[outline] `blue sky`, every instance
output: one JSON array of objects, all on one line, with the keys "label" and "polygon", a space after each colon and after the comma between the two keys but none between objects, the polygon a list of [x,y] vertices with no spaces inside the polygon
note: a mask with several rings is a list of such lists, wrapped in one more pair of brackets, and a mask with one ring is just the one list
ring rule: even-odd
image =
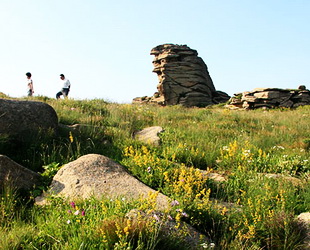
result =
[{"label": "blue sky", "polygon": [[310,89],[310,0],[195,0],[191,1],[179,0],[160,0],[156,1],[136,0],[120,0],[116,1],[94,0],[0,0],[0,72],[1,76],[0,91],[13,97],[25,96],[27,92],[25,73],[29,71],[33,74],[35,95],[42,95],[52,97],[60,90],[59,74],[63,73],[72,83],[70,98],[87,99],[100,98],[110,101],[129,104],[133,98],[146,95],[150,96],[155,92],[158,81],[156,74],[151,72],[153,56],[149,55],[152,48],[163,43],[186,44],[191,48],[195,49],[207,65],[216,89],[226,92],[230,95],[260,87],[296,88],[300,85],[305,85]]}]

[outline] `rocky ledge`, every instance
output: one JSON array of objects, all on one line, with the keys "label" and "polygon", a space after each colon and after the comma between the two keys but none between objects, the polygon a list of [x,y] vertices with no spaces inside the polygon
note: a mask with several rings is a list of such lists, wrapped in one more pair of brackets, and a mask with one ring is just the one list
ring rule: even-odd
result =
[{"label": "rocky ledge", "polygon": [[306,89],[305,85],[301,85],[298,89],[290,89],[268,88],[257,88],[251,91],[235,94],[234,97],[230,98],[226,107],[232,109],[246,109],[269,108],[275,108],[279,107],[286,108],[294,108],[306,105],[310,105],[310,91]]}]

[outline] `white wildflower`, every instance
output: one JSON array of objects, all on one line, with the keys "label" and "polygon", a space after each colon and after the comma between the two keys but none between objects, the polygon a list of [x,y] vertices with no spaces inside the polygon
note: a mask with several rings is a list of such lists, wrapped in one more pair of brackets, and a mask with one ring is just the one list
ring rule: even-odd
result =
[{"label": "white wildflower", "polygon": [[159,215],[154,214],[153,216],[158,223],[160,220],[161,219],[157,216]]},{"label": "white wildflower", "polygon": [[201,244],[202,248],[208,248],[209,247],[208,243],[203,243]]},{"label": "white wildflower", "polygon": [[201,244],[202,248],[206,248],[204,249],[210,248],[208,249],[213,248],[215,247],[215,243],[211,242],[210,244],[206,243],[203,243]]}]

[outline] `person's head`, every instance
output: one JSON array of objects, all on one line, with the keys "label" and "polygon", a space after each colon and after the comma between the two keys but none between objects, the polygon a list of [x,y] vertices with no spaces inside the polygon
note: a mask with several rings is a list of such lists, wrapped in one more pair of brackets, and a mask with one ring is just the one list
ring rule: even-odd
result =
[{"label": "person's head", "polygon": [[26,73],[27,78],[31,78],[31,73],[29,72]]},{"label": "person's head", "polygon": [[60,74],[60,77],[63,81],[65,78],[64,74]]}]

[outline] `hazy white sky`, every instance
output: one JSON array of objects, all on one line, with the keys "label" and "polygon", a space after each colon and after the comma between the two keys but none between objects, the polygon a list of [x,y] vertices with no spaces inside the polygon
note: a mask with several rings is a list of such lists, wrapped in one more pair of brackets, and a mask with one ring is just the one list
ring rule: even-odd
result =
[{"label": "hazy white sky", "polygon": [[310,0],[174,0],[120,0],[116,1],[94,0],[0,0],[0,72],[1,76],[0,91],[13,97],[19,97],[27,95],[26,72],[30,71],[33,75],[35,95],[54,97],[61,87],[59,83],[59,74],[63,73],[72,82],[70,97],[77,99],[87,99],[100,98],[121,103],[130,103],[134,97],[146,95],[150,96],[155,92],[158,82],[157,75],[152,72],[152,57],[149,51],[154,47],[163,43],[186,44],[192,49],[196,49],[207,65],[216,88],[231,95],[258,87],[296,88],[302,84],[310,88]]}]

